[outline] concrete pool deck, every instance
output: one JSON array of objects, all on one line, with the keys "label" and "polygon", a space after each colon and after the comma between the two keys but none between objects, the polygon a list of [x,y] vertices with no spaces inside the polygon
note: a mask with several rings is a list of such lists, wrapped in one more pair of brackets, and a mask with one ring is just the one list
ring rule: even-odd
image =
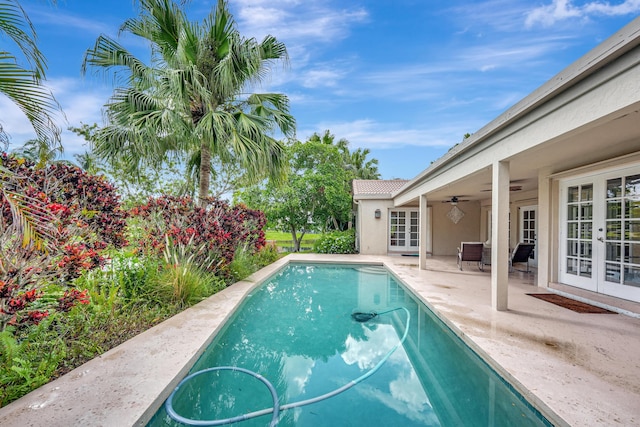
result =
[{"label": "concrete pool deck", "polygon": [[640,312],[640,305],[583,293],[584,298],[619,307],[625,314],[579,314],[525,294],[546,292],[534,285],[534,275],[517,272],[510,274],[508,311],[498,312],[491,310],[490,293],[490,272],[483,273],[472,267],[462,272],[458,270],[453,257],[431,258],[425,271],[417,269],[417,258],[383,256],[295,254],[289,256],[130,340],[20,399],[0,409],[0,425],[5,427],[44,426],[122,426],[145,425],[245,296],[258,283],[291,261],[328,262],[366,262],[383,263],[466,341],[528,398],[558,425],[585,426],[640,425],[640,318],[632,317]]}]

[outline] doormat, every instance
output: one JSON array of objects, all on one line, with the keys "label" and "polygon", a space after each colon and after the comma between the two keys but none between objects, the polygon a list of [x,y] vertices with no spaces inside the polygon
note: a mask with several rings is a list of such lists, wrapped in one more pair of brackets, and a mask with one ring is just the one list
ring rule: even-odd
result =
[{"label": "doormat", "polygon": [[575,312],[582,313],[605,313],[616,314],[609,310],[578,301],[562,296],[554,294],[526,294],[531,296],[554,304],[571,310]]}]

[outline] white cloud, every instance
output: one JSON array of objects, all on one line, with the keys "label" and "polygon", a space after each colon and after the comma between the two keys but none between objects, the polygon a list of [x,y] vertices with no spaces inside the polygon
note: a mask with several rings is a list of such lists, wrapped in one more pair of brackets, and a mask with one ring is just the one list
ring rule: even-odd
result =
[{"label": "white cloud", "polygon": [[299,76],[302,86],[307,88],[328,87],[335,87],[339,81],[343,78],[345,73],[337,69],[327,68],[316,68],[318,67],[305,71]]},{"label": "white cloud", "polygon": [[608,2],[600,2],[598,1],[588,2],[580,6],[574,5],[572,0],[553,0],[551,4],[539,7],[534,9],[527,14],[525,22],[525,27],[530,28],[538,24],[544,27],[549,27],[553,25],[557,22],[573,18],[580,19],[588,19],[594,15],[617,16],[630,14],[640,12],[640,0],[626,0],[618,4],[612,4]]},{"label": "white cloud", "polygon": [[326,2],[320,1],[309,2],[290,0],[257,1],[236,0],[231,2],[231,8],[237,20],[239,29],[243,35],[254,37],[259,40],[269,34],[274,36],[286,44],[291,66],[289,73],[281,73],[274,85],[278,86],[290,82],[296,82],[307,88],[335,86],[350,68],[348,61],[337,61],[332,64],[318,64],[314,62],[322,49],[331,48],[339,41],[349,36],[351,29],[354,25],[365,22],[370,18],[368,13],[364,8],[333,7]]},{"label": "white cloud", "polygon": [[0,125],[2,126],[3,130],[10,138],[10,149],[21,145],[26,141],[30,139],[34,139],[36,135],[30,123],[23,112],[8,98],[4,95],[0,95],[0,110],[2,114],[0,118]]},{"label": "white cloud", "polygon": [[241,30],[259,39],[270,33],[288,43],[307,45],[320,41],[326,42],[345,37],[349,33],[349,29],[352,24],[366,21],[368,17],[367,11],[361,8],[357,9],[334,9],[319,2],[301,2],[284,0],[264,1],[251,1],[241,0],[232,3],[238,6],[237,19]]},{"label": "white cloud", "polygon": [[525,7],[522,2],[511,0],[489,0],[480,2],[464,2],[459,6],[454,6],[446,10],[447,17],[457,16],[456,22],[464,26],[454,34],[459,35],[468,33],[475,34],[479,37],[483,37],[485,32],[493,30],[504,32],[516,32],[521,30],[522,18],[526,11]]},{"label": "white cloud", "polygon": [[[74,154],[81,153],[86,150],[86,141],[66,128],[70,126],[78,127],[83,123],[90,124],[95,123],[102,124],[102,107],[111,94],[111,90],[98,84],[93,85],[79,79],[69,78],[47,80],[46,85],[52,92],[61,106],[65,116],[55,115],[54,119],[57,125],[62,131],[61,136],[64,149],[64,158],[72,159]],[[0,121],[4,129],[10,135],[10,150],[19,147],[28,140],[37,137],[26,117],[18,107],[6,97],[0,95],[0,110],[2,114]]]},{"label": "white cloud", "polygon": [[451,141],[459,139],[460,129],[467,129],[461,123],[449,127],[450,123],[445,128],[420,128],[404,129],[392,123],[379,123],[372,120],[364,119],[350,122],[327,122],[319,123],[313,130],[298,130],[298,139],[305,140],[315,132],[322,134],[327,128],[339,139],[344,138],[348,140],[352,149],[361,147],[373,149],[395,148],[405,145],[440,147],[447,147],[451,145]]},{"label": "white cloud", "polygon": [[457,70],[478,70],[482,72],[499,69],[520,69],[525,64],[531,64],[542,59],[551,52],[557,52],[566,48],[576,35],[563,35],[533,36],[529,35],[529,37],[520,39],[511,37],[507,40],[502,39],[469,47],[461,51],[454,59],[457,63]]},{"label": "white cloud", "polygon": [[86,33],[93,34],[105,33],[107,34],[116,35],[118,27],[112,23],[108,23],[101,20],[89,19],[76,16],[66,13],[62,8],[62,6],[54,8],[44,2],[32,10],[30,8],[28,11],[29,16],[36,26],[42,25],[55,26],[67,29],[72,28]]}]

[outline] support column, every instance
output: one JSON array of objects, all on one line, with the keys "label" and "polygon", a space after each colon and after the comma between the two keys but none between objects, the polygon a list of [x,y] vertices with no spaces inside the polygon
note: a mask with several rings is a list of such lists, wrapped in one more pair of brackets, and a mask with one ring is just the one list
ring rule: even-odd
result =
[{"label": "support column", "polygon": [[510,174],[508,161],[498,161],[493,163],[492,172],[492,248],[491,291],[492,309],[499,311],[503,311],[508,309],[509,250],[509,190]]},{"label": "support column", "polygon": [[430,246],[428,241],[429,235],[429,223],[427,202],[427,198],[425,194],[420,195],[419,212],[419,269],[424,270],[426,269],[426,265],[427,251],[430,251]]},{"label": "support column", "polygon": [[551,187],[551,179],[547,177],[550,173],[550,169],[546,169],[538,171],[538,213],[537,222],[536,251],[538,263],[537,270],[537,286],[547,288],[551,278],[550,273],[551,252],[551,196],[552,192]]}]

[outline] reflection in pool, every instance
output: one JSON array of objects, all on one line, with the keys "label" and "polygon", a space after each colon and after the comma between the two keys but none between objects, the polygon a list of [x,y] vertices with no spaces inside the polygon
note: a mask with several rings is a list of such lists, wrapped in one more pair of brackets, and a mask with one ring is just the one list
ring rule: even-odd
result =
[{"label": "reflection in pool", "polygon": [[[272,383],[283,406],[326,394],[361,376],[388,357],[375,373],[344,392],[316,403],[281,411],[278,426],[392,426],[550,425],[547,421],[515,392],[421,303],[401,286],[383,267],[367,266],[292,264],[254,290],[192,369],[192,373],[209,367],[234,366],[257,372]],[[172,400],[175,411],[185,417],[200,420],[224,419],[273,407],[271,396],[263,384],[252,376],[231,371],[216,371],[193,378],[183,385]],[[404,331],[406,316],[403,310],[381,313],[396,307],[405,307],[410,313],[409,332],[405,343],[389,356],[389,350],[399,343]],[[180,425],[168,416],[163,405],[148,426]],[[272,420],[269,414],[235,424],[241,426],[268,426]],[[350,317],[354,311],[374,311],[381,314],[361,324]]]}]

